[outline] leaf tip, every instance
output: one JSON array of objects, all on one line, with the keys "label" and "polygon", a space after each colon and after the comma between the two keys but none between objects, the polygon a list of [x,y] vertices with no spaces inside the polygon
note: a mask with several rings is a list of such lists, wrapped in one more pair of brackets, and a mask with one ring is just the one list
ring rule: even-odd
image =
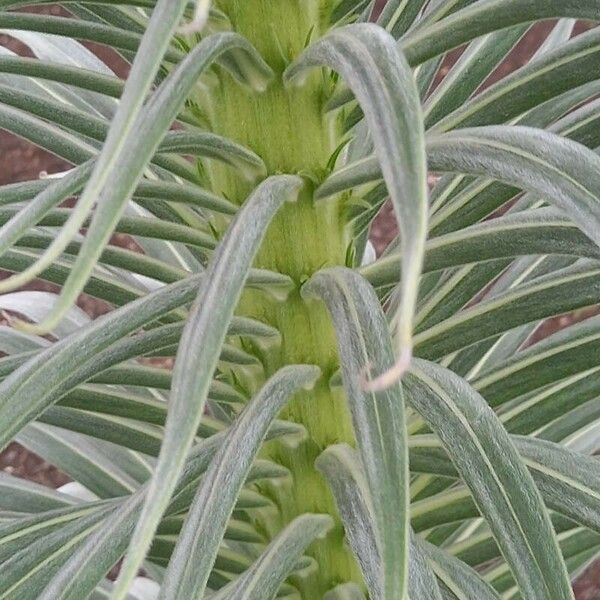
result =
[{"label": "leaf tip", "polygon": [[192,35],[201,32],[207,24],[209,16],[210,6],[210,0],[197,0],[197,3],[194,15],[191,21],[181,26],[177,29],[177,33],[184,35]]},{"label": "leaf tip", "polygon": [[361,376],[361,383],[364,390],[368,392],[375,392],[384,391],[400,381],[410,366],[412,359],[412,345],[403,345],[400,350],[397,360],[391,368],[374,379],[370,379],[370,368],[368,364]]}]

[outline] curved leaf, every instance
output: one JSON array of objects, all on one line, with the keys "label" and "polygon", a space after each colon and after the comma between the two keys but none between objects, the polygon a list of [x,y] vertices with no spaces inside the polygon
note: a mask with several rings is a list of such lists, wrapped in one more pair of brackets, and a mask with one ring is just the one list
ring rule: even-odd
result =
[{"label": "curved leaf", "polygon": [[431,363],[418,361],[407,383],[408,399],[439,437],[493,532],[497,542],[521,587],[522,593],[532,600],[536,598],[573,598],[569,580],[548,515],[544,509],[542,499],[511,441],[495,415],[484,400],[461,379],[447,370]]},{"label": "curved leaf", "polygon": [[305,52],[286,72],[287,79],[292,80],[308,67],[326,65],[340,72],[354,93],[364,113],[374,145],[376,156],[393,203],[402,233],[403,275],[401,284],[402,294],[398,333],[399,355],[395,367],[371,383],[376,387],[386,386],[401,376],[408,366],[412,352],[412,325],[418,293],[418,284],[423,258],[427,226],[427,169],[424,145],[424,131],[418,93],[412,73],[402,54],[398,51],[392,37],[380,28],[367,24],[348,26],[333,32],[308,48]]},{"label": "curved leaf", "polygon": [[338,338],[338,346],[341,359],[344,385],[352,413],[354,428],[372,498],[382,561],[384,588],[384,598],[401,598],[408,587],[408,468],[403,395],[398,382],[382,391],[366,390],[363,379],[366,369],[386,368],[393,360],[386,319],[373,290],[368,283],[352,271],[335,268],[319,272],[304,286],[303,293],[320,296],[325,302],[332,315]]},{"label": "curved leaf", "polygon": [[266,227],[281,204],[298,190],[302,182],[297,176],[271,177],[258,187],[239,212],[216,252],[183,334],[176,360],[170,405],[163,443],[149,493],[135,531],[114,592],[115,599],[123,598],[144,557],[161,516],[166,508],[203,412],[207,394],[223,341],[253,258],[266,231]]},{"label": "curved leaf", "polygon": [[457,600],[469,600],[476,598],[483,600],[499,600],[500,597],[495,590],[483,581],[477,572],[459,560],[435,546],[424,541],[419,544],[438,578],[453,595]]},{"label": "curved leaf", "polygon": [[[544,208],[513,213],[427,240],[423,271],[427,273],[469,264],[528,255],[540,255],[553,254],[600,259],[600,248],[574,226],[564,215],[553,209]],[[397,273],[401,260],[399,252],[390,252],[374,262],[360,269],[361,274],[377,289],[394,285],[397,281]]]},{"label": "curved leaf", "polygon": [[598,20],[600,4],[597,0],[529,0],[481,0],[463,8],[444,18],[417,29],[402,40],[402,47],[411,65],[415,66],[455,48],[477,37],[516,25],[543,19],[566,17],[594,20]]},{"label": "curved leaf", "polygon": [[[101,154],[74,212],[42,262],[38,262],[38,270],[50,262],[80,227],[93,203],[99,195],[98,205],[81,251],[73,268],[61,292],[61,298],[46,322],[38,326],[40,330],[45,330],[59,320],[64,310],[74,302],[120,217],[125,204],[140,180],[145,166],[159,146],[161,138],[171,124],[189,91],[201,73],[223,54],[234,49],[247,51],[253,58],[258,82],[263,83],[269,69],[258,57],[247,41],[239,35],[226,33],[210,36],[200,43],[173,72],[147,103],[142,111],[138,105],[144,88],[128,86],[135,85],[135,80],[130,77],[125,94],[129,89],[136,97],[136,104],[123,110],[123,118],[127,118],[127,127],[119,120],[113,121]],[[153,30],[149,29],[145,35],[150,35]],[[110,175],[114,178],[107,184]]]},{"label": "curved leaf", "polygon": [[287,366],[271,378],[235,421],[212,461],[194,498],[161,587],[161,597],[167,599],[201,597],[206,589],[206,584],[225,530],[239,493],[271,422],[292,394],[299,388],[311,385],[319,375],[319,369],[315,367]]},{"label": "curved leaf", "polygon": [[489,127],[465,129],[428,139],[428,152],[432,169],[461,171],[495,178],[541,195],[558,206],[593,240],[600,245],[600,189],[597,185],[598,181],[594,174],[600,170],[600,157],[581,145],[553,134],[530,128],[518,127]]},{"label": "curved leaf", "polygon": [[380,599],[383,585],[380,554],[372,503],[358,454],[348,445],[333,445],[324,450],[314,464],[326,479],[335,499],[344,526],[345,536],[360,566],[371,597]]},{"label": "curved leaf", "polygon": [[215,600],[273,600],[280,586],[293,569],[296,563],[310,543],[319,537],[324,536],[333,524],[333,520],[327,515],[319,515],[307,513],[296,518],[275,538],[255,563],[239,578],[230,586],[214,596]]}]

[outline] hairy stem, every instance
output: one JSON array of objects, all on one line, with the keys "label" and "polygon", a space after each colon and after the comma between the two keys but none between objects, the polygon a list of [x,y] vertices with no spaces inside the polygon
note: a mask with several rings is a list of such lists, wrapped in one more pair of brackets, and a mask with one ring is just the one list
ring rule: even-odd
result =
[{"label": "hairy stem", "polygon": [[[312,182],[321,179],[331,156],[341,141],[337,124],[326,118],[323,107],[331,82],[328,76],[314,73],[300,88],[285,89],[281,76],[286,66],[301,52],[309,39],[322,34],[330,3],[326,0],[222,0],[216,5],[228,15],[235,30],[244,35],[259,49],[277,75],[267,91],[259,95],[243,89],[228,76],[220,73],[208,96],[199,94],[199,116],[206,126],[249,147],[262,157],[269,173],[296,173],[304,175],[307,183],[297,203],[283,207],[271,226],[254,266],[288,274],[297,285],[284,302],[266,298],[259,292],[247,292],[239,306],[239,314],[257,318],[278,328],[283,339],[278,347],[253,349],[264,365],[264,376],[269,376],[286,364],[303,363],[320,365],[324,375],[313,391],[297,395],[282,416],[305,425],[309,438],[295,447],[281,442],[271,442],[265,446],[265,455],[289,468],[292,474],[292,482],[261,485],[261,491],[272,499],[276,509],[258,512],[255,524],[270,537],[297,516],[306,512],[330,513],[336,518],[337,526],[327,538],[314,544],[309,551],[319,565],[318,570],[293,580],[305,600],[320,598],[327,590],[344,581],[363,582],[358,568],[346,544],[332,498],[321,475],[314,468],[314,461],[329,444],[342,442],[353,443],[354,438],[345,398],[341,390],[330,388],[328,381],[339,365],[333,328],[323,305],[300,298],[300,286],[316,271],[326,266],[341,265],[347,262],[350,233],[338,199],[319,204],[314,203]],[[211,166],[208,174],[213,190],[239,203],[249,190],[240,178],[223,168]],[[249,384],[260,385],[260,380]]]}]

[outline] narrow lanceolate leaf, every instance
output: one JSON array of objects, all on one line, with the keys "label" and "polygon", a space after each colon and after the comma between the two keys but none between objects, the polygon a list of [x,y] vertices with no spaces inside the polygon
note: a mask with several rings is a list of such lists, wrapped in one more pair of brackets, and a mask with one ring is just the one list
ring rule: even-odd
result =
[{"label": "narrow lanceolate leaf", "polygon": [[600,13],[600,0],[482,0],[471,4],[447,17],[419,28],[402,40],[402,47],[411,65],[415,66],[455,48],[464,43],[488,33],[507,28],[511,26],[543,19],[564,17],[597,20]]},{"label": "narrow lanceolate leaf", "polygon": [[427,555],[424,551],[423,547],[423,543],[419,537],[413,533],[411,537],[409,569],[409,598],[414,599],[426,598],[429,600],[442,600],[442,593],[438,584],[433,570]]},{"label": "narrow lanceolate leaf", "polygon": [[[547,507],[572,520],[600,533],[600,464],[593,458],[548,441],[520,436],[510,436],[540,491]],[[445,477],[457,477],[456,470],[440,445],[438,440],[429,435],[411,436],[412,447],[410,455],[411,469],[415,472],[435,474]]]},{"label": "narrow lanceolate leaf", "polygon": [[559,136],[533,128],[491,126],[479,128],[469,128],[439,136],[432,136],[428,141],[428,155],[432,170],[463,172],[469,174],[488,176],[537,194],[554,203],[578,225],[583,232],[600,245],[600,182],[597,175],[600,170],[600,157],[582,145]]},{"label": "narrow lanceolate leaf", "polygon": [[57,567],[67,556],[81,545],[84,538],[91,533],[101,520],[109,515],[113,508],[109,505],[85,515],[78,519],[69,522],[14,554],[11,558],[0,565],[0,599],[7,600],[14,598],[40,598],[40,594],[47,580],[47,574]]},{"label": "narrow lanceolate leaf", "polygon": [[402,390],[398,382],[380,391],[366,390],[364,378],[367,370],[387,369],[394,359],[386,320],[374,291],[366,281],[350,270],[335,268],[317,273],[305,286],[304,293],[323,298],[331,313],[337,334],[345,389],[350,403],[357,440],[372,498],[380,548],[384,587],[383,598],[391,600],[405,597],[408,581],[408,469],[407,446]]},{"label": "narrow lanceolate leaf", "polygon": [[74,365],[81,369],[96,362],[99,353],[107,350],[113,344],[139,328],[186,303],[194,298],[203,275],[195,275],[182,282],[165,287],[106,315],[77,332],[43,350],[15,371],[0,384],[0,447],[4,447],[23,426],[35,418],[48,406],[58,400],[63,393],[82,381],[72,381],[77,375]]},{"label": "narrow lanceolate leaf", "polygon": [[[371,499],[359,458],[353,449],[344,445],[335,445],[327,448],[317,459],[316,466],[326,478],[333,493],[343,522],[346,538],[359,563],[371,597],[380,599],[382,584],[381,562],[375,528],[375,519]],[[417,599],[441,600],[442,596],[433,573],[423,552],[416,536],[412,533],[410,546],[408,596]],[[332,594],[331,600],[337,599],[341,600],[347,596]],[[336,591],[340,595],[342,590]]]},{"label": "narrow lanceolate leaf", "polygon": [[424,129],[419,96],[411,69],[390,35],[380,28],[369,24],[352,25],[333,32],[312,46],[287,70],[287,79],[294,79],[308,67],[323,65],[340,72],[355,95],[364,113],[374,145],[376,157],[397,215],[402,235],[402,299],[399,315],[399,354],[395,367],[370,384],[377,387],[384,387],[402,375],[408,366],[412,353],[412,329],[427,230],[427,169],[424,145]]},{"label": "narrow lanceolate leaf", "polygon": [[[489,126],[473,128],[467,128],[445,134],[429,136],[427,140],[427,153],[431,171],[456,172],[493,178],[508,184],[539,195],[559,208],[592,240],[600,245],[600,185],[595,175],[600,171],[600,157],[584,146],[565,138],[539,129],[517,126]],[[328,178],[317,192],[323,197],[366,183],[375,181],[381,177],[381,170],[376,159],[372,157],[360,161],[341,169]]]},{"label": "narrow lanceolate leaf", "polygon": [[[44,324],[39,325],[40,330],[51,328],[61,317],[66,308],[71,305],[81,291],[120,217],[128,200],[142,177],[144,169],[160,145],[161,139],[172,123],[190,91],[202,73],[223,55],[233,50],[241,51],[248,55],[247,68],[244,74],[249,82],[260,88],[270,76],[270,70],[245,38],[233,33],[222,33],[209,36],[196,46],[161,85],[134,120],[135,128],[132,133],[127,129],[119,133],[116,148],[109,144],[111,133],[107,137],[104,148],[117,154],[116,163],[114,157],[100,170],[101,156],[98,160],[94,173],[99,173],[98,177],[90,180],[68,222],[54,242],[57,248],[67,243],[82,225],[94,201],[98,200],[98,206],[87,233],[82,249],[62,290],[60,299]],[[108,185],[108,176],[112,177]],[[55,252],[48,257],[56,256]]]},{"label": "narrow lanceolate leaf", "polygon": [[39,484],[4,473],[0,473],[0,489],[1,495],[0,506],[0,510],[14,512],[35,513],[53,509],[70,505],[75,503],[74,499],[64,494],[47,488]]},{"label": "narrow lanceolate leaf", "polygon": [[136,123],[136,119],[158,71],[164,54],[170,42],[170,38],[182,15],[186,5],[186,0],[160,0],[154,10],[146,32],[141,41],[138,53],[122,95],[120,104],[109,130],[105,144],[71,220],[64,232],[64,240],[67,242],[75,235],[93,204],[108,181],[113,170],[119,163],[120,153]]},{"label": "narrow lanceolate leaf", "polygon": [[[24,208],[15,214],[0,230],[0,255],[5,252],[31,227],[37,224],[46,213],[72,195],[80,191],[90,174],[92,163],[88,162],[87,164],[81,165],[64,176],[57,180],[47,180],[43,183],[48,186],[39,195]],[[27,281],[27,272],[12,276],[11,281],[17,288]]]},{"label": "narrow lanceolate leaf", "polygon": [[240,491],[271,422],[292,394],[300,388],[313,384],[320,371],[317,367],[301,366],[288,366],[281,370],[267,382],[234,423],[206,473],[192,503],[165,576],[161,590],[161,597],[170,600],[183,600],[202,597],[217,553]]},{"label": "narrow lanceolate leaf", "polygon": [[484,300],[423,331],[415,336],[416,352],[423,358],[436,359],[477,342],[519,326],[588,306],[596,306],[600,297],[600,264],[595,261],[581,261],[570,267],[559,270]]},{"label": "narrow lanceolate leaf", "polygon": [[[61,599],[78,600],[90,593],[122,555],[137,521],[149,488],[147,483],[135,493],[131,495],[119,506],[114,506],[110,518],[104,520],[95,532],[86,539],[85,543],[66,560],[50,575],[46,575],[46,586],[43,594],[38,595],[40,600],[54,600]],[[225,433],[220,433],[195,445],[186,461],[184,469],[175,489],[174,499],[168,510],[168,516],[179,514],[186,510],[202,475],[208,466],[212,457],[222,443]],[[293,433],[289,423],[275,422],[269,431],[268,437],[277,437]],[[262,505],[255,501],[261,497],[254,493],[254,507]]]},{"label": "narrow lanceolate leaf", "polygon": [[114,598],[123,598],[145,555],[162,514],[166,508],[202,415],[210,384],[227,330],[254,256],[272,217],[282,203],[296,193],[302,181],[298,178],[290,176],[271,177],[255,190],[238,214],[216,252],[181,339],[176,361],[169,409],[162,448],[149,492],[114,593]]},{"label": "narrow lanceolate leaf", "polygon": [[494,413],[483,399],[463,380],[444,368],[424,361],[418,361],[407,381],[409,398],[412,404],[439,437],[491,529],[502,552],[520,586],[523,596],[531,600],[552,598],[569,600],[573,597],[567,572],[550,521],[539,492],[513,444]]},{"label": "narrow lanceolate leaf", "polygon": [[506,123],[531,109],[536,109],[545,102],[560,96],[596,79],[595,73],[600,65],[600,35],[596,28],[547,53],[532,60],[523,67],[515,71],[475,97],[453,112],[434,126],[432,130],[439,132],[464,127]]},{"label": "narrow lanceolate leaf", "polygon": [[401,38],[411,26],[426,3],[426,0],[389,0],[385,5],[376,23],[383,27],[397,39]]},{"label": "narrow lanceolate leaf", "polygon": [[472,42],[436,88],[424,105],[425,123],[427,129],[433,126],[441,119],[461,106],[479,87],[505,58],[527,30],[528,26],[519,26],[509,30],[495,33],[484,36]]},{"label": "narrow lanceolate leaf", "polygon": [[[584,234],[564,215],[555,209],[543,208],[513,213],[487,221],[454,232],[429,239],[426,246],[426,254],[423,270],[427,273],[475,263],[528,255],[540,255],[553,254],[600,259],[600,248]],[[401,259],[400,252],[390,252],[373,263],[361,268],[360,272],[377,289],[397,284],[397,274]]]},{"label": "narrow lanceolate leaf", "polygon": [[548,507],[600,533],[600,465],[598,460],[572,451],[557,444],[543,440],[515,436],[514,441],[541,492]]},{"label": "narrow lanceolate leaf", "polygon": [[126,451],[116,446],[113,455],[107,456],[102,444],[85,437],[60,428],[49,427],[38,423],[33,423],[19,433],[18,441],[31,451],[45,458],[51,464],[85,487],[100,498],[119,497],[133,492],[140,485],[116,462],[127,456]]},{"label": "narrow lanceolate leaf", "polygon": [[459,600],[470,600],[476,598],[480,600],[497,600],[501,599],[496,591],[483,580],[475,570],[438,547],[421,540],[419,544],[421,550],[426,557],[437,577],[453,594],[452,598]]},{"label": "narrow lanceolate leaf", "polygon": [[371,598],[381,598],[383,585],[380,556],[376,531],[376,520],[368,487],[361,466],[360,458],[354,449],[345,445],[334,445],[327,448],[318,458],[315,465],[326,479],[335,499],[344,527],[346,540],[360,565]]},{"label": "narrow lanceolate leaf", "polygon": [[557,382],[569,376],[579,374],[598,366],[598,357],[600,350],[600,316],[595,316],[557,332],[507,358],[498,364],[484,369],[473,381],[473,385],[492,407],[496,407],[524,394]]},{"label": "narrow lanceolate leaf", "polygon": [[311,514],[307,513],[295,519],[278,535],[254,564],[232,584],[214,596],[214,600],[273,600],[280,586],[293,570],[296,564],[308,546],[316,539],[324,536],[333,524],[333,519],[327,515]]}]

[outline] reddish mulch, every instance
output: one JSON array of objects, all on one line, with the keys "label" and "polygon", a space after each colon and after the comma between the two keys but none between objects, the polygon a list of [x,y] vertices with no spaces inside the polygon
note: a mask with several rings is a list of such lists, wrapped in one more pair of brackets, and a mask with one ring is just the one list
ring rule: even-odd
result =
[{"label": "reddish mulch", "polygon": [[[60,159],[21,140],[10,134],[0,131],[0,185],[8,183],[37,178],[41,172],[54,173],[69,167]],[[68,478],[54,467],[39,457],[29,452],[17,443],[12,443],[0,456],[0,470],[54,488],[68,482]],[[525,63],[535,51],[552,24],[545,23],[539,25],[520,42],[507,61],[500,66],[488,83],[492,83]],[[386,206],[372,228],[371,237],[376,249],[381,252],[397,232],[394,216],[390,207]],[[597,565],[591,568],[574,584],[577,600],[600,600],[600,569]],[[574,317],[563,316],[550,320],[541,327],[537,335],[542,337],[590,315],[591,311],[583,311]],[[79,305],[94,318],[110,309],[107,304],[82,295]],[[112,65],[120,76],[126,75],[126,68],[120,59],[107,49],[89,44],[95,51]],[[23,46],[4,36],[0,36],[0,45],[9,45],[14,51],[24,52]],[[35,282],[28,289],[55,291],[56,287],[43,282]],[[125,236],[120,236],[113,242],[132,248],[131,241]],[[65,14],[57,6],[44,9],[55,14]],[[444,70],[447,71],[460,52],[453,54]],[[579,24],[580,31],[588,27],[584,24]],[[0,278],[6,275],[0,273]]]}]

